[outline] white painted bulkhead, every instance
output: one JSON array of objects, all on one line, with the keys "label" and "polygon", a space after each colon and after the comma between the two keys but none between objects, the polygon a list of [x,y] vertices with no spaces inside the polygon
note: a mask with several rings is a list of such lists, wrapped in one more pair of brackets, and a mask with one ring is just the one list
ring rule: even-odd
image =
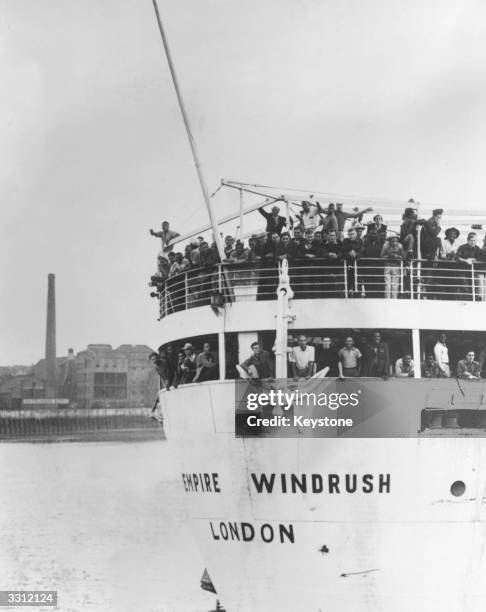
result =
[{"label": "white painted bulkhead", "polygon": [[[291,312],[295,319],[288,328],[302,329],[323,328],[401,329],[481,330],[486,329],[486,303],[482,302],[420,300],[400,299],[396,300],[376,299],[298,299],[291,302]],[[160,321],[158,342],[163,343],[176,341],[181,338],[213,333],[232,332],[252,332],[275,329],[276,301],[242,301],[225,305],[217,316],[209,305],[173,313]]]}]

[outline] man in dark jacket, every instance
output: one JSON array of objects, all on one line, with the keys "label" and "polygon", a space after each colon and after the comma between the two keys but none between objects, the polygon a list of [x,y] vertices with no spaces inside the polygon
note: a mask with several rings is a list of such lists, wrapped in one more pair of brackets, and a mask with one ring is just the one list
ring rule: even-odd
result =
[{"label": "man in dark jacket", "polygon": [[267,379],[273,377],[273,365],[270,359],[270,355],[267,351],[263,350],[258,342],[251,343],[252,355],[240,364],[240,367],[247,372],[250,378],[263,379]]},{"label": "man in dark jacket", "polygon": [[203,346],[203,351],[197,356],[196,365],[196,373],[192,382],[202,382],[212,380],[217,380],[219,375],[218,366],[218,361],[212,352],[209,343],[205,342]]},{"label": "man in dark jacket", "polygon": [[433,216],[423,223],[420,235],[421,251],[421,256],[430,261],[437,259],[438,252],[441,247],[441,242],[439,236],[441,229],[440,223],[444,209],[435,209],[433,212]]},{"label": "man in dark jacket", "polygon": [[[269,234],[275,232],[280,235],[283,229],[287,224],[286,218],[279,215],[280,210],[277,206],[273,206],[270,213],[266,212],[263,206],[258,209],[258,210],[262,216],[266,219],[266,232]],[[277,198],[274,202],[279,201]]]},{"label": "man in dark jacket", "polygon": [[390,357],[388,344],[386,342],[382,341],[380,332],[373,332],[372,341],[363,348],[363,376],[389,378],[389,373]]},{"label": "man in dark jacket", "polygon": [[297,253],[297,248],[294,242],[292,241],[288,232],[283,232],[280,237],[280,241],[277,243],[275,251],[275,257],[280,261],[287,259],[289,263],[293,261]]},{"label": "man in dark jacket", "polygon": [[461,273],[461,281],[463,286],[462,295],[461,293],[462,299],[472,299],[473,280],[477,285],[478,283],[477,273],[473,273],[473,266],[481,256],[481,248],[476,244],[477,238],[477,234],[474,232],[469,232],[467,239],[467,243],[460,245],[457,250],[456,257]]},{"label": "man in dark jacket", "polygon": [[[418,222],[416,210],[412,207],[407,207],[404,212],[400,229],[400,242],[407,253],[407,257],[411,259],[415,255],[417,255],[417,249],[415,248],[416,242],[416,233]],[[414,200],[412,199],[408,202],[415,204]]]},{"label": "man in dark jacket", "polygon": [[322,344],[318,345],[315,350],[315,356],[317,372],[319,372],[325,368],[328,368],[327,377],[338,377],[338,355],[336,350],[331,347],[331,339],[325,336],[322,340]]},{"label": "man in dark jacket", "polygon": [[[168,369],[168,388],[172,386],[177,389],[178,381],[177,375],[178,369],[178,360],[177,353],[173,345],[168,345],[166,348],[167,363]],[[159,352],[165,347],[162,346],[158,348]]]},{"label": "man in dark jacket", "polygon": [[364,284],[366,297],[379,298],[383,297],[384,282],[383,281],[383,264],[380,259],[384,241],[383,235],[379,234],[374,226],[370,226],[364,239],[364,243],[362,253],[362,257],[360,263],[360,267],[362,271],[362,280]]}]

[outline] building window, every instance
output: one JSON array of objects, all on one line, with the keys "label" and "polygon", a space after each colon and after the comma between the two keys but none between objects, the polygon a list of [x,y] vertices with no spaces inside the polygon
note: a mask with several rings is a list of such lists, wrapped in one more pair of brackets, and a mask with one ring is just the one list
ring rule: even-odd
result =
[{"label": "building window", "polygon": [[94,374],[94,399],[127,399],[127,377],[126,373],[121,373],[103,372]]}]

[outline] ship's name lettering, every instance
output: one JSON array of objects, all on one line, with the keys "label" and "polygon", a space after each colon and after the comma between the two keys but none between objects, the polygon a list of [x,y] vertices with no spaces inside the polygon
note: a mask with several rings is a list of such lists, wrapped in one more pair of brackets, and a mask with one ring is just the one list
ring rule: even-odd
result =
[{"label": "ship's name lettering", "polygon": [[219,473],[182,473],[182,479],[184,488],[186,492],[219,493],[221,492],[220,486],[218,481],[219,477]]},{"label": "ship's name lettering", "polygon": [[294,543],[295,539],[294,534],[294,528],[292,524],[280,524],[273,525],[269,523],[264,523],[260,525],[254,525],[248,522],[209,522],[212,537],[214,540],[229,541],[227,540],[247,542],[257,540],[266,543]]},{"label": "ship's name lettering", "polygon": [[391,492],[391,474],[387,473],[373,474],[369,473],[359,474],[340,474],[330,473],[326,475],[317,473],[307,474],[250,473],[251,481],[257,493],[279,493],[304,494],[308,493],[317,494],[327,493],[331,494],[352,493],[361,493],[368,494],[372,493],[387,494]]}]

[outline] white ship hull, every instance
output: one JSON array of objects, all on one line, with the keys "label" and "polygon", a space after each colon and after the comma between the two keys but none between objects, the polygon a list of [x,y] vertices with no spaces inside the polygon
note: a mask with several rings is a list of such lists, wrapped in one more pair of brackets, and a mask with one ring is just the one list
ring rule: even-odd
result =
[{"label": "white ship hull", "polygon": [[[314,438],[235,438],[233,381],[188,386],[161,395],[165,429],[174,454],[174,476],[179,480],[182,500],[220,599],[229,612],[244,611],[428,611],[483,611],[486,607],[486,560],[483,552],[486,542],[486,443],[481,437],[376,439]],[[391,380],[381,386],[392,407],[408,412],[412,429],[418,430],[421,410],[428,398],[427,381]],[[450,485],[459,479],[467,485],[463,496],[453,497]],[[457,382],[445,380],[436,382],[447,396]],[[261,484],[262,473],[270,480],[275,473],[271,493]],[[294,474],[302,485],[302,475],[306,475],[306,493],[291,480]],[[475,398],[482,390],[481,384],[472,392]]]}]

